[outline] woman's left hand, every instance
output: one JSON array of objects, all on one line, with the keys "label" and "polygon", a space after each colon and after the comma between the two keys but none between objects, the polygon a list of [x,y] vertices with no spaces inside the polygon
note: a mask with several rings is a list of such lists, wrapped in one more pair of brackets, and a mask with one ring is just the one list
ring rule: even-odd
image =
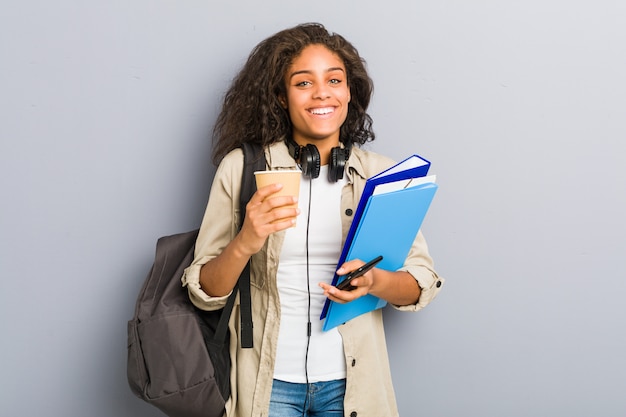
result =
[{"label": "woman's left hand", "polygon": [[[351,285],[356,288],[349,290],[341,290],[336,287],[326,283],[319,283],[320,287],[324,290],[324,295],[333,301],[340,303],[347,303],[363,296],[369,293],[374,283],[374,270],[377,268],[374,268],[365,273],[365,274],[351,280]],[[344,263],[337,271],[337,275],[345,275],[357,269],[366,263],[358,259],[356,259]]]},{"label": "woman's left hand", "polygon": [[[372,268],[363,275],[356,278],[352,279],[351,284],[356,289],[350,290],[341,290],[327,283],[319,283],[320,287],[324,289],[324,295],[332,301],[340,303],[347,303],[368,294],[368,293],[385,300],[390,303],[395,305],[402,306],[416,304],[418,301],[421,293],[421,289],[416,280],[411,274],[405,271],[389,271],[378,268]],[[344,275],[361,267],[364,263],[363,261],[356,259],[344,263],[337,271],[337,275]]]}]

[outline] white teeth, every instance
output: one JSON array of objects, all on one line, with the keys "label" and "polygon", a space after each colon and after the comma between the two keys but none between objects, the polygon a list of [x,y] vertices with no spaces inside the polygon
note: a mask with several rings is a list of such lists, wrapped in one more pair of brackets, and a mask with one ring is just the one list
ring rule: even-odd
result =
[{"label": "white teeth", "polygon": [[322,115],[331,113],[335,109],[331,108],[318,108],[314,109],[311,109],[310,112],[317,115]]}]

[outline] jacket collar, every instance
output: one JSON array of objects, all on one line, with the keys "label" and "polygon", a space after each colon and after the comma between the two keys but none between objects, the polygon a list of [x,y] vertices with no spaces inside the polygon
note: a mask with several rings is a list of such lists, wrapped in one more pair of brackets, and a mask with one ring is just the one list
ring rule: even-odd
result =
[{"label": "jacket collar", "polygon": [[364,179],[367,179],[367,175],[364,168],[362,162],[364,151],[354,145],[353,146],[349,158],[346,164],[346,174],[349,181],[351,184],[353,181],[353,176],[357,175]]},{"label": "jacket collar", "polygon": [[289,153],[286,143],[284,141],[280,141],[270,145],[266,150],[266,158],[268,166],[270,170],[287,169],[297,169],[298,165]]}]

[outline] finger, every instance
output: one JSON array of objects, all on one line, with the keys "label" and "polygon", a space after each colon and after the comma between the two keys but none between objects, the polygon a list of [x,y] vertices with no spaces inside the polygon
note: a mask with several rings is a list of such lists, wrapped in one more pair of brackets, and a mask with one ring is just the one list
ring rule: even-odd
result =
[{"label": "finger", "polygon": [[265,200],[269,196],[279,191],[283,188],[283,185],[279,183],[274,183],[260,188],[256,191],[250,200],[250,202],[259,203]]},{"label": "finger", "polygon": [[300,210],[297,208],[289,206],[288,207],[280,206],[269,211],[265,216],[268,223],[273,223],[285,221],[289,220],[290,221],[295,222],[296,218],[300,213]]},{"label": "finger", "polygon": [[365,264],[366,263],[359,259],[355,259],[343,263],[339,269],[335,272],[339,275],[344,275],[359,268],[361,266]]},{"label": "finger", "polygon": [[294,196],[278,196],[274,197],[270,197],[264,200],[263,203],[268,210],[268,211],[279,208],[287,206],[292,208],[296,207],[298,199]]},{"label": "finger", "polygon": [[320,283],[319,285],[324,289],[324,296],[328,298],[329,300],[340,303],[342,304],[348,302],[342,298],[338,297],[342,291],[333,286],[332,286],[325,284]]},{"label": "finger", "polygon": [[270,234],[273,233],[287,229],[293,227],[296,223],[296,222],[295,218],[288,218],[281,220],[272,222],[267,225],[268,230]]},{"label": "finger", "polygon": [[324,283],[320,283],[319,286],[324,289],[324,295],[331,300],[335,302],[342,303],[346,303],[354,300],[362,296],[362,292],[357,289],[350,291],[343,291],[331,285]]}]

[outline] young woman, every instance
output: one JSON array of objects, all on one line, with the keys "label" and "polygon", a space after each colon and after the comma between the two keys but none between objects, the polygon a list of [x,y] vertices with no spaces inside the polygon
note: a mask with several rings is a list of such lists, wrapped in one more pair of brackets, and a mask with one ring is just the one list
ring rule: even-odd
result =
[{"label": "young woman", "polygon": [[[238,348],[238,313],[231,316],[231,397],[226,406],[226,416],[248,417],[355,416],[389,417],[398,415],[390,374],[381,311],[369,312],[325,333],[319,318],[326,297],[337,302],[348,302],[369,293],[384,299],[396,308],[415,312],[428,304],[439,292],[443,279],[437,276],[423,236],[419,232],[404,266],[398,271],[372,270],[351,282],[357,289],[344,292],[330,285],[341,250],[366,179],[393,165],[392,160],[359,147],[375,137],[366,111],[372,94],[372,82],[356,49],[340,35],[328,32],[321,24],[304,24],[279,32],[258,44],[228,90],[214,132],[215,145],[214,158],[218,166],[196,247],[195,259],[182,279],[194,304],[203,310],[221,309],[247,262],[251,260],[251,283],[254,330],[254,349]],[[243,158],[239,146],[243,141],[262,144],[269,169],[302,169],[300,197],[271,197],[282,187],[278,184],[260,188],[249,202],[241,231],[236,228],[241,214],[237,209]],[[364,260],[352,260],[339,267],[340,276],[361,266]]]}]

